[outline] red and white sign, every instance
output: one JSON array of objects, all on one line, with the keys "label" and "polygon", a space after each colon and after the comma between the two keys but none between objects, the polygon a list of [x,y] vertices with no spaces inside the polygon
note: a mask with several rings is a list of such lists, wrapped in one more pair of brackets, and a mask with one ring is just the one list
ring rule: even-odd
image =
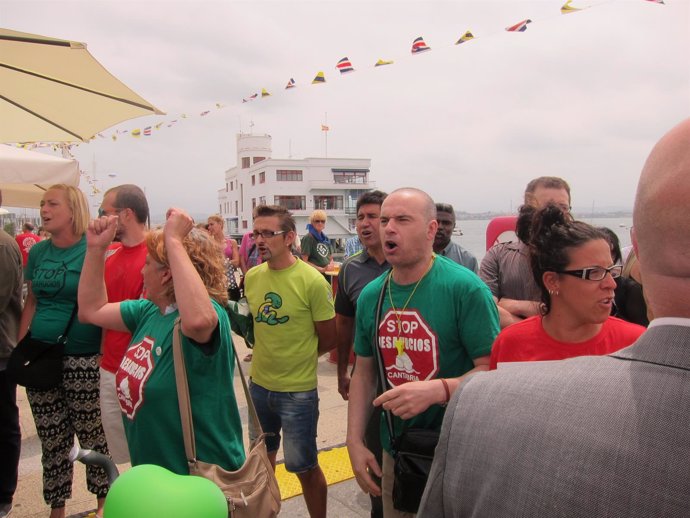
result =
[{"label": "red and white sign", "polygon": [[379,327],[379,345],[384,361],[388,383],[392,386],[398,386],[410,381],[425,381],[435,378],[439,370],[439,354],[438,337],[421,316],[416,309],[408,310],[397,313],[390,308],[382,320]]},{"label": "red and white sign", "polygon": [[143,395],[145,383],[150,376],[153,369],[153,363],[151,358],[154,341],[146,336],[140,343],[131,345],[125,355],[116,374],[116,386],[119,402],[122,410],[128,418],[133,420],[139,407],[143,404],[144,399]]}]

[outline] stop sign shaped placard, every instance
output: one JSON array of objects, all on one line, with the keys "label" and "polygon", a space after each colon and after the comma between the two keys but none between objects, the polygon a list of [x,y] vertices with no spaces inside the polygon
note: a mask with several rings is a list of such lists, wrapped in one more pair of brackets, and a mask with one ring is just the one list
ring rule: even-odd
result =
[{"label": "stop sign shaped placard", "polygon": [[439,371],[439,355],[438,338],[416,309],[397,312],[390,307],[379,325],[379,345],[384,361],[388,383],[392,386],[397,386],[410,381],[426,381],[434,378]]}]

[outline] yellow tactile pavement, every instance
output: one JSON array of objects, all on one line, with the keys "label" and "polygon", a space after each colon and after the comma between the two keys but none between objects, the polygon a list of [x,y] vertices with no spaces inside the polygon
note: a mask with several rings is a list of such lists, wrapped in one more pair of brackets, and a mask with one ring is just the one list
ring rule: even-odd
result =
[{"label": "yellow tactile pavement", "polygon": [[[318,455],[319,464],[325,476],[328,485],[334,484],[354,477],[347,450],[345,446],[320,451]],[[298,495],[302,494],[302,488],[296,475],[287,472],[283,463],[276,465],[276,476],[280,489],[282,501]]]}]

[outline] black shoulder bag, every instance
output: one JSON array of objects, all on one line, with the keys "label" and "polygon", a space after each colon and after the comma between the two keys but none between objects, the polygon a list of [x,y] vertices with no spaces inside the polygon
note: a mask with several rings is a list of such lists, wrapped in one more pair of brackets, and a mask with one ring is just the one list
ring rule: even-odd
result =
[{"label": "black shoulder bag", "polygon": [[65,346],[68,334],[78,310],[76,303],[64,331],[57,339],[55,343],[45,342],[31,338],[30,330],[13,350],[7,364],[7,375],[17,384],[31,389],[45,390],[53,388],[60,384],[62,380],[62,365]]},{"label": "black shoulder bag", "polygon": [[[404,428],[400,436],[395,437],[392,414],[389,410],[384,410],[391,446],[391,451],[394,461],[394,482],[392,496],[394,508],[402,512],[417,513],[430,471],[436,446],[440,435],[440,431],[420,428]],[[373,348],[378,370],[378,376],[382,391],[385,391],[387,385],[384,361],[379,346],[379,329],[382,305],[389,279],[387,275],[380,293],[376,312]]]}]

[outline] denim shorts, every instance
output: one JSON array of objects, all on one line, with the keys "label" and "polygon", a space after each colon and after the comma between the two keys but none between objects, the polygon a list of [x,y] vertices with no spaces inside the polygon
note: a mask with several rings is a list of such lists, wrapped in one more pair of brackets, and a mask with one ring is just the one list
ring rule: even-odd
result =
[{"label": "denim shorts", "polygon": [[[281,438],[281,428],[284,438],[283,450],[285,458],[285,466],[287,471],[293,473],[304,473],[318,466],[316,441],[319,412],[318,404],[319,402],[317,389],[301,392],[276,392],[268,390],[250,381],[250,394],[256,408],[260,423],[264,432],[270,434],[266,438],[266,444],[268,452],[274,452],[279,449]],[[254,439],[254,431],[250,430],[250,440]]]}]

